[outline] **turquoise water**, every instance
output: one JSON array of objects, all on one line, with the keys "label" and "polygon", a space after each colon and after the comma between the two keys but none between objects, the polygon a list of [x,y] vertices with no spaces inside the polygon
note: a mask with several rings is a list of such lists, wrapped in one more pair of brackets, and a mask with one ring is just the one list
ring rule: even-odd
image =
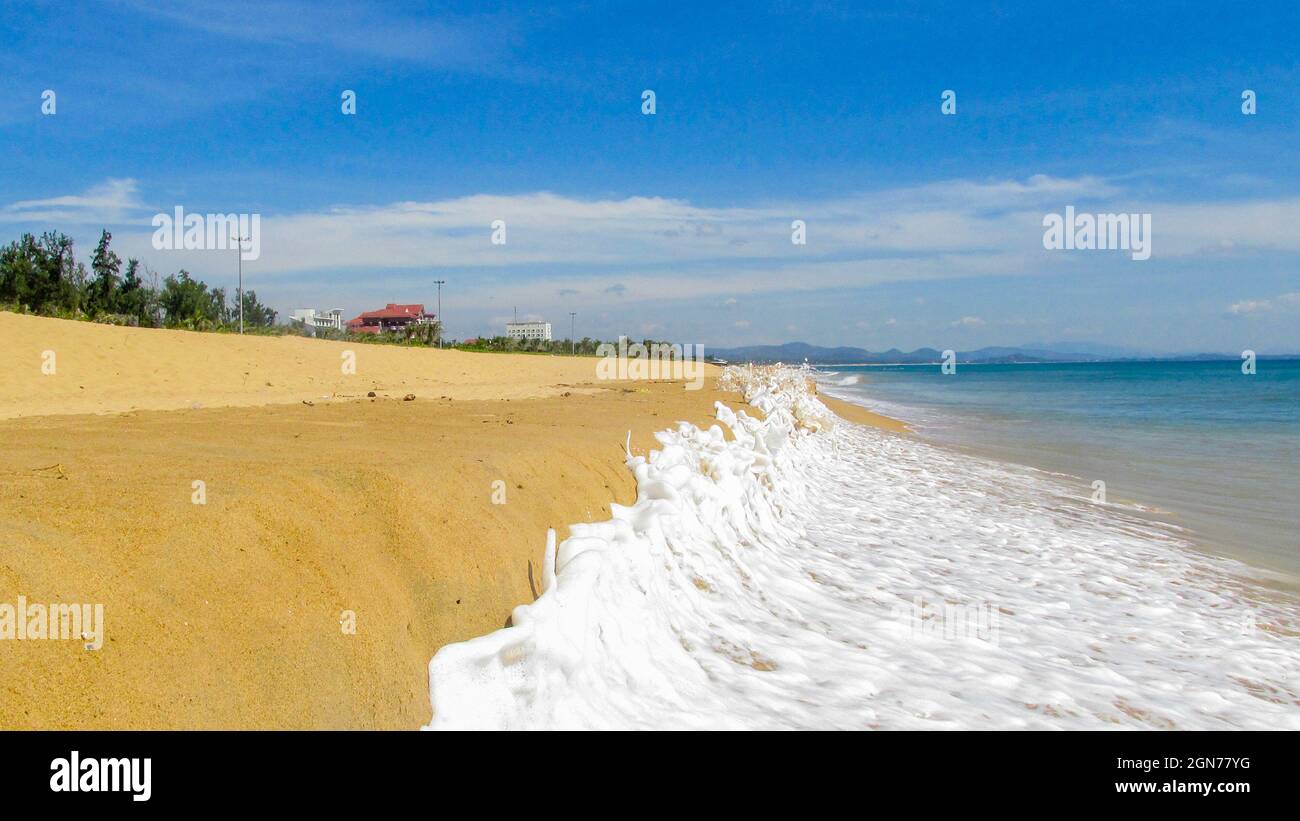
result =
[{"label": "turquoise water", "polygon": [[1107,502],[1143,507],[1149,515],[1185,529],[1188,537],[1201,548],[1300,578],[1300,360],[1259,360],[1255,375],[1242,374],[1240,361],[978,365],[958,363],[956,374],[943,374],[938,366],[827,366],[827,391],[913,423],[920,435],[989,456],[1069,476],[1083,495],[1093,495],[1093,481],[1104,481]]}]

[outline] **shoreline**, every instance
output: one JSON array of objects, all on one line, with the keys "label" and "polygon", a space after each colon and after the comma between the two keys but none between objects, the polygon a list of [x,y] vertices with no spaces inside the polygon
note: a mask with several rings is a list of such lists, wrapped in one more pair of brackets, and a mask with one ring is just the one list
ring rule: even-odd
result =
[{"label": "shoreline", "polygon": [[834,413],[843,420],[900,434],[909,434],[914,432],[906,422],[872,411],[865,407],[844,399],[820,392],[820,387],[816,396]]},{"label": "shoreline", "polygon": [[[1184,511],[1164,506],[1149,499],[1119,498],[1104,504],[1117,515],[1132,517],[1169,530],[1198,555],[1235,562],[1249,572],[1243,575],[1260,588],[1260,595],[1270,596],[1300,596],[1300,572],[1282,563],[1277,556],[1244,549],[1239,546],[1224,542],[1194,527]],[[1080,497],[1086,497],[1090,491],[1089,481],[1077,473],[1062,468],[1031,464],[985,443],[963,439],[922,436],[909,423],[899,421],[905,432],[917,435],[928,444],[1006,467],[1044,476],[1047,480],[1062,483]],[[829,406],[828,397],[851,408],[860,408],[869,414],[880,416],[849,398],[841,398],[821,391],[837,387],[818,385],[819,398]]]},{"label": "shoreline", "polygon": [[771,415],[749,419],[721,410],[735,436],[724,443],[695,429],[676,432],[656,462],[636,465],[641,493],[635,505],[557,545],[544,596],[516,612],[519,626],[443,648],[429,663],[433,717],[425,729],[958,729],[1263,728],[1296,721],[1286,708],[1293,695],[1294,601],[1262,601],[1239,574],[1240,563],[1196,554],[1167,532],[1062,496],[1050,483],[1004,464],[858,425],[824,425],[826,414],[799,371],[759,372],[729,372],[723,381]]}]

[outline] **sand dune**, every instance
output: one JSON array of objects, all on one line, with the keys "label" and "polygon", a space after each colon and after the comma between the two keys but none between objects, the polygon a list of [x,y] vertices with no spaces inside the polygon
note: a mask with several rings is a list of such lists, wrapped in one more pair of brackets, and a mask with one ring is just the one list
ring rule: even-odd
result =
[{"label": "sand dune", "polygon": [[[0,377],[0,415],[0,453],[0,601],[103,603],[105,645],[89,652],[77,641],[0,641],[0,726],[33,728],[262,727],[417,727],[429,717],[426,663],[440,645],[501,627],[514,606],[532,599],[547,528],[606,518],[610,501],[632,502],[634,487],[620,455],[629,429],[638,452],[653,445],[652,433],[680,418],[707,423],[717,391],[686,392],[681,384],[596,383],[593,359],[446,352],[315,341],[120,328],[0,313],[0,344],[11,359]],[[340,353],[356,350],[358,375],[341,375]],[[40,372],[44,350],[56,351],[54,375]],[[341,630],[343,611],[356,613],[356,635]],[[205,504],[194,504],[195,482],[203,482]]]},{"label": "sand dune", "polygon": [[[0,345],[9,357],[0,383],[0,507],[0,602],[103,603],[105,634],[102,649],[86,650],[80,641],[0,640],[0,728],[415,728],[429,719],[427,663],[439,646],[500,628],[514,607],[536,596],[546,528],[609,518],[609,503],[634,501],[634,481],[622,462],[628,431],[638,454],[655,445],[653,434],[680,419],[707,426],[717,399],[738,405],[740,397],[713,389],[686,391],[681,383],[596,383],[591,359],[461,353],[271,338],[117,328],[0,313]],[[340,374],[340,353],[351,348],[357,353],[357,375]],[[41,373],[42,351],[56,352],[54,375]],[[346,611],[356,614],[356,634],[342,630]],[[196,482],[202,482],[204,504],[195,504]]]},{"label": "sand dune", "polygon": [[[0,312],[0,348],[6,355],[6,367],[0,371],[0,418],[59,414],[261,405],[364,396],[370,390],[400,396],[411,392],[422,398],[497,399],[554,396],[573,389],[572,384],[595,381],[595,359],[537,355],[482,354],[286,337],[245,336],[156,329],[134,329]],[[347,353],[355,354],[355,374],[343,372]],[[53,373],[42,370],[52,353]]]}]

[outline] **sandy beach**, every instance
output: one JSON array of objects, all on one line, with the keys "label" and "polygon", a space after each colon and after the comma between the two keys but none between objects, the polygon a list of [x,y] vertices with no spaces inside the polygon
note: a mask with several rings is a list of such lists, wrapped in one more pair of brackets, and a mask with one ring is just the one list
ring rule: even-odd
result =
[{"label": "sandy beach", "polygon": [[[483,355],[450,350],[434,352],[422,348],[324,341],[292,336],[263,336],[211,333],[200,336],[184,330],[132,329],[0,312],[0,346],[14,365],[0,372],[0,419],[28,416],[265,405],[363,398],[372,389],[382,396],[465,399],[520,399],[595,392],[594,375],[593,360],[539,355]],[[54,373],[46,376],[41,367],[52,360]],[[351,360],[353,373],[343,372]]]},{"label": "sandy beach", "polygon": [[[596,382],[593,359],[467,353],[277,338],[130,329],[0,313],[0,343],[15,363],[0,376],[0,527],[0,588],[6,601],[103,603],[104,647],[91,652],[76,641],[0,641],[5,728],[415,728],[429,718],[426,665],[438,647],[502,627],[514,607],[537,597],[546,529],[608,518],[610,502],[632,503],[636,490],[622,453],[629,430],[635,454],[654,446],[653,433],[681,420],[708,426],[717,399],[739,406],[739,397],[716,390],[685,391],[682,382]],[[883,422],[859,407],[836,404],[838,410],[862,422]],[[358,374],[340,374],[341,353],[356,350]],[[45,350],[56,351],[55,374],[40,370]],[[355,634],[342,629],[349,611],[355,615]]]}]

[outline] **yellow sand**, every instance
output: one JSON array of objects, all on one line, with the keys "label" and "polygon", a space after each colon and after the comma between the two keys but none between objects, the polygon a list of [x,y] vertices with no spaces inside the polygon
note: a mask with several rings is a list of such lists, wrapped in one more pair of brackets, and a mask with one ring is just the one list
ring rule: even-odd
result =
[{"label": "yellow sand", "polygon": [[905,433],[910,430],[904,422],[873,412],[855,404],[827,396],[823,394],[817,398],[837,415],[844,419],[854,423],[886,430],[897,433]]},{"label": "yellow sand", "polygon": [[[710,425],[715,399],[738,405],[741,398],[715,390],[685,391],[681,383],[596,383],[593,360],[356,346],[359,374],[345,379],[337,370],[341,343],[117,328],[0,314],[0,347],[8,356],[0,388],[0,501],[0,602],[103,603],[105,646],[90,652],[78,641],[0,641],[0,728],[415,728],[429,718],[426,663],[440,646],[502,627],[514,607],[537,595],[546,528],[609,518],[609,503],[634,501],[633,479],[623,465],[623,444],[630,429],[638,454],[655,445],[651,435],[680,419]],[[40,353],[56,350],[57,372],[42,376]],[[356,614],[356,635],[342,631],[345,610]],[[174,409],[86,415],[133,407]],[[195,482],[202,482],[206,504],[195,504]]]},{"label": "yellow sand", "polygon": [[[4,351],[5,367],[0,370],[0,419],[36,415],[259,405],[364,396],[370,390],[400,396],[411,392],[422,398],[497,399],[551,396],[572,390],[571,383],[595,381],[595,358],[536,355],[493,355],[370,344],[324,341],[293,336],[277,337],[126,328],[0,312],[0,351]],[[355,375],[343,373],[349,353],[355,356]],[[51,361],[54,373],[43,373]]]}]

